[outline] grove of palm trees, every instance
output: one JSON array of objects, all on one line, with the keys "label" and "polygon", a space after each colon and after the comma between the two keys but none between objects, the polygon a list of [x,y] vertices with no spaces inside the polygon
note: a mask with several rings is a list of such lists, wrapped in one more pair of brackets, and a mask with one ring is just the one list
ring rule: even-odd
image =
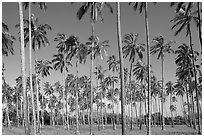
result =
[{"label": "grove of palm trees", "polygon": [[119,2],[2,2],[2,102],[2,135],[117,135],[191,135],[202,134],[202,2]]}]

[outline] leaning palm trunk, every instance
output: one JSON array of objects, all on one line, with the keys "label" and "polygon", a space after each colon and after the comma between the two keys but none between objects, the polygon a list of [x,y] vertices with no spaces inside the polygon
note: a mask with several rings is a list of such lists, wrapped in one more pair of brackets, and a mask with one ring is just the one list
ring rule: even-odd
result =
[{"label": "leaning palm trunk", "polygon": [[198,118],[198,134],[201,134],[201,130],[200,119],[200,114],[199,105],[198,92],[197,79],[195,65],[195,60],[194,51],[192,45],[193,47],[192,42],[192,37],[190,27],[190,25],[188,25],[189,35],[190,49],[191,47],[192,56],[193,68],[195,80],[194,82],[195,82],[196,99],[197,112]]},{"label": "leaning palm trunk", "polygon": [[148,101],[147,99],[148,103],[147,102],[148,106],[148,124],[147,124],[148,126],[147,131],[147,135],[151,135],[151,117],[150,113],[151,115],[150,110],[150,91],[151,93],[150,89],[151,91],[150,78],[150,56],[149,41],[149,31],[148,24],[147,9],[147,1],[145,4],[145,20],[146,40],[147,44],[146,42],[147,46],[147,57],[148,73]]},{"label": "leaning palm trunk", "polygon": [[33,111],[32,109],[33,113],[33,127],[34,131],[33,132],[35,136],[36,134],[37,129],[36,131],[37,128],[36,125],[36,121],[35,106],[34,97],[33,88],[32,73],[32,47],[31,32],[31,4],[29,1],[29,63],[30,61],[29,65],[29,69],[30,81],[30,91],[32,99],[32,105]]},{"label": "leaning palm trunk", "polygon": [[119,55],[120,67],[120,81],[121,97],[121,107],[122,123],[122,135],[125,135],[126,134],[126,130],[125,128],[126,124],[125,115],[125,110],[124,106],[125,100],[124,85],[124,77],[123,62],[122,44],[121,37],[121,30],[120,15],[120,3],[118,2],[116,3],[117,11],[116,13],[117,17],[117,32],[118,48]]},{"label": "leaning palm trunk", "polygon": [[24,28],[23,24],[24,26],[23,19],[23,6],[22,4],[24,3],[20,2],[19,3],[19,10],[20,22],[20,26],[21,42],[21,46],[20,50],[21,58],[21,65],[22,81],[23,91],[24,107],[23,105],[24,109],[24,114],[25,128],[24,126],[25,130],[25,134],[29,135],[30,134],[30,130],[28,122],[27,104],[26,95],[27,97],[26,92],[26,82],[25,67],[25,56],[24,41]]}]

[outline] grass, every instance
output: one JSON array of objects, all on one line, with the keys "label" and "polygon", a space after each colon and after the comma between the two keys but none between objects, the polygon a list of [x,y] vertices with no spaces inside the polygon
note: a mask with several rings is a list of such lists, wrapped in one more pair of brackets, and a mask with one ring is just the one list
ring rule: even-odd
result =
[{"label": "grass", "polygon": [[[174,129],[170,126],[165,126],[165,130],[163,131],[162,131],[160,126],[158,127],[154,127],[151,129],[152,133],[152,135],[196,135],[197,133],[197,131],[185,125],[175,125]],[[61,126],[44,126],[41,131],[42,132],[37,134],[40,135],[74,135],[75,133],[75,128],[74,126],[70,126],[70,129],[68,130]],[[118,126],[116,130],[113,130],[112,125],[106,125],[105,128],[98,131],[98,129],[97,125],[94,125],[92,130],[94,135],[121,135],[121,125],[119,128]],[[24,128],[22,127],[14,127],[14,125],[11,129],[6,127],[3,128],[2,134],[5,135],[23,135],[24,133]],[[130,131],[130,127],[127,127],[126,130],[128,135],[146,135],[146,128],[144,125],[142,130],[139,130],[138,126],[133,128],[135,129],[131,130]],[[83,135],[89,135],[89,130],[90,130],[88,125],[84,125],[86,126],[80,126],[80,134]],[[32,132],[31,132],[32,134],[34,133]]]}]

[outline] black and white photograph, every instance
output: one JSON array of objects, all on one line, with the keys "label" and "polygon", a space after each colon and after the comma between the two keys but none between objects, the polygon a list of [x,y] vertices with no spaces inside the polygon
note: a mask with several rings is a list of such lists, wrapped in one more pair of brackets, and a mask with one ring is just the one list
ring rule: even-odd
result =
[{"label": "black and white photograph", "polygon": [[2,86],[1,93],[1,135],[202,135],[202,1],[191,2],[167,1],[106,1],[97,1],[51,1],[43,2],[5,1],[1,1],[2,15],[2,42],[1,65],[2,77],[1,82]]}]

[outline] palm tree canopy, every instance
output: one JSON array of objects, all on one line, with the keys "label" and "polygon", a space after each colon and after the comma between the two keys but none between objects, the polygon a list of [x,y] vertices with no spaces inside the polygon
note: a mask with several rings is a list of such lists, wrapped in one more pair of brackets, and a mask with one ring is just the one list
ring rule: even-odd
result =
[{"label": "palm tree canopy", "polygon": [[50,70],[52,70],[53,69],[51,65],[51,61],[45,60],[39,60],[38,62],[37,60],[37,64],[36,62],[37,65],[36,69],[38,74],[41,74],[42,77],[46,77],[45,76],[47,77],[49,74],[50,76]]},{"label": "palm tree canopy", "polygon": [[182,4],[177,6],[180,7],[179,11],[181,11],[176,14],[176,16],[169,22],[173,22],[175,23],[172,27],[171,29],[174,29],[175,27],[179,27],[178,28],[175,33],[174,35],[177,36],[186,26],[186,36],[190,35],[189,34],[191,21],[194,21],[198,27],[199,23],[198,24],[199,20],[198,17],[197,17],[193,15],[197,14],[197,11],[192,12],[193,2],[189,2],[187,6],[185,6],[181,3]]},{"label": "palm tree canopy", "polygon": [[116,60],[116,59],[115,55],[112,55],[111,57],[110,55],[107,61],[109,69],[110,70],[112,70],[114,72],[118,72],[119,70],[119,60]]},{"label": "palm tree canopy", "polygon": [[[34,4],[38,4],[39,7],[42,11],[42,9],[46,11],[47,10],[47,6],[46,2],[31,2]],[[23,2],[23,6],[25,10],[28,9],[29,2]]]},{"label": "palm tree canopy", "polygon": [[13,43],[15,39],[14,35],[13,37],[10,33],[8,33],[9,31],[8,26],[4,23],[2,21],[2,55],[4,56],[8,56],[10,54],[14,55],[12,54],[14,54]]},{"label": "palm tree canopy", "polygon": [[71,63],[66,57],[66,60],[64,60],[65,56],[64,58],[65,55],[63,53],[59,53],[54,55],[53,56],[52,62],[53,64],[53,68],[56,70],[60,70],[61,73],[63,73],[63,71],[64,67],[67,72],[69,70],[68,67],[73,65]]},{"label": "palm tree canopy", "polygon": [[102,13],[103,8],[105,7],[109,8],[111,13],[113,13],[113,10],[110,4],[106,2],[84,2],[82,6],[79,9],[77,13],[77,17],[80,21],[85,14],[86,13],[87,13],[89,9],[91,10],[90,13],[91,22],[96,22],[98,19],[99,16],[101,22],[103,22],[103,18]]},{"label": "palm tree canopy", "polygon": [[155,36],[157,37],[153,38],[153,41],[152,41],[154,45],[152,46],[151,46],[150,50],[150,54],[154,54],[158,53],[158,55],[157,59],[160,59],[162,55],[163,57],[164,55],[164,53],[174,53],[174,51],[171,46],[171,45],[175,43],[176,42],[171,40],[168,42],[166,44],[163,36]]},{"label": "palm tree canopy", "polygon": [[[34,51],[41,48],[41,46],[45,46],[43,47],[50,45],[50,44],[47,37],[47,30],[52,30],[51,26],[47,24],[39,24],[38,19],[38,18],[33,15],[35,14],[32,14],[31,17],[31,32],[32,44],[32,48]],[[29,21],[28,19],[24,19],[24,31],[25,39],[24,37],[25,41],[25,46],[29,44]],[[18,24],[14,27],[20,27],[20,24]]]},{"label": "palm tree canopy", "polygon": [[134,62],[136,57],[136,53],[141,60],[143,57],[143,53],[141,53],[145,51],[145,48],[142,46],[145,46],[145,44],[139,44],[137,43],[139,34],[135,34],[131,33],[129,34],[125,34],[123,40],[124,38],[123,43],[125,43],[125,44],[122,49],[123,49],[123,53],[125,58],[127,58],[128,54],[129,56],[129,60],[130,62]]}]

